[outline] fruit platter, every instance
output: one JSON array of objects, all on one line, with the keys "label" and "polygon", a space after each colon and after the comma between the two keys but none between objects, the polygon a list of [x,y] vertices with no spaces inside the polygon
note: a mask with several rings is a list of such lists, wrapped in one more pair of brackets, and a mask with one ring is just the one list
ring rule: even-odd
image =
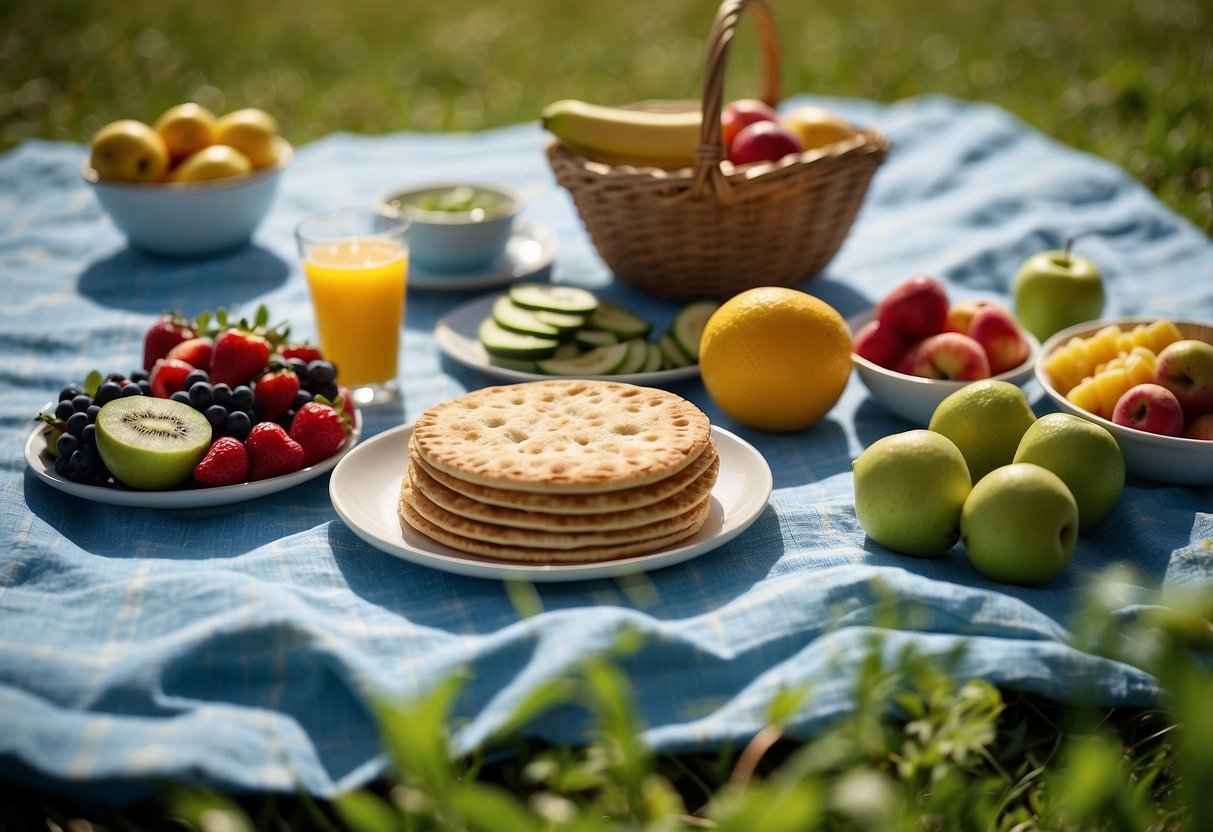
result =
[{"label": "fruit platter", "polygon": [[57,401],[44,407],[25,445],[26,462],[37,477],[60,491],[97,502],[155,508],[195,508],[240,502],[292,487],[332,469],[357,443],[361,433],[361,415],[337,377],[337,368],[313,345],[291,341],[287,324],[270,325],[268,308],[261,305],[252,319],[232,319],[224,308],[189,319],[170,312],[160,317],[145,331],[141,366],[127,373],[93,371],[82,383],[61,388]]}]

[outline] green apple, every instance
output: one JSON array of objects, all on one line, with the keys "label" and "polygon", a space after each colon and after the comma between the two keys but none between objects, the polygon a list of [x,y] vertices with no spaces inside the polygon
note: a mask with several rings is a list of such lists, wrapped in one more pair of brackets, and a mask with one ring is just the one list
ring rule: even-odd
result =
[{"label": "green apple", "polygon": [[1060,477],[1043,467],[1030,463],[1013,463],[991,471],[975,485],[964,505],[960,518],[961,541],[970,560],[981,573],[998,581],[1028,585],[1045,583],[1060,574],[1071,560],[1078,536],[1078,508],[1072,493]]},{"label": "green apple", "polygon": [[1079,534],[1092,528],[1111,512],[1119,499],[1124,487],[1126,473],[1123,455],[1115,438],[1108,430],[1093,422],[1068,413],[1050,413],[1039,418],[1026,430],[1014,457],[1013,462],[1034,463],[1051,471],[1063,480],[1075,498],[1079,515]]},{"label": "green apple", "polygon": [[904,554],[927,557],[940,555],[952,547],[958,539],[960,513],[972,486],[963,455],[953,443],[942,435],[928,430],[916,429],[883,437],[865,449],[853,463],[856,516],[868,536],[885,547]]},{"label": "green apple", "polygon": [[1071,325],[1097,319],[1103,310],[1105,298],[1102,276],[1093,262],[1086,258],[1070,253],[1071,241],[1067,241],[1065,250],[1037,253],[1024,262],[1013,280],[1012,297],[1014,314],[1021,324],[1042,342],[1055,333]]},{"label": "green apple", "polygon": [[1024,434],[1035,420],[1035,416],[1021,388],[1007,381],[983,378],[956,390],[943,399],[932,414],[928,428],[947,437],[959,448],[965,459],[974,484],[995,468],[1011,463]]}]

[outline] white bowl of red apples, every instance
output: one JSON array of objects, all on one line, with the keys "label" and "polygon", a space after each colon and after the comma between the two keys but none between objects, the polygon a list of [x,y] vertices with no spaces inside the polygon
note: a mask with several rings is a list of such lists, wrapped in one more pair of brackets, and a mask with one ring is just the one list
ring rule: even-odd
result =
[{"label": "white bowl of red apples", "polygon": [[874,398],[887,409],[910,422],[926,426],[938,404],[953,391],[975,380],[994,378],[1020,384],[1031,378],[1040,343],[1020,325],[1006,307],[993,300],[973,299],[951,302],[941,282],[927,275],[917,275],[901,283],[874,307],[848,321],[853,337],[853,360],[857,373]]},{"label": "white bowl of red apples", "polygon": [[1035,372],[1041,387],[1060,409],[1099,424],[1113,434],[1121,448],[1128,473],[1158,481],[1189,485],[1213,485],[1213,322],[1173,320],[1181,339],[1158,349],[1151,378],[1131,380],[1105,415],[1079,405],[1083,400],[1078,394],[1066,395],[1059,389],[1061,381],[1050,376],[1048,359],[1076,339],[1086,339],[1113,324],[1127,333],[1158,321],[1162,316],[1102,319],[1072,326],[1048,338],[1040,351]]}]

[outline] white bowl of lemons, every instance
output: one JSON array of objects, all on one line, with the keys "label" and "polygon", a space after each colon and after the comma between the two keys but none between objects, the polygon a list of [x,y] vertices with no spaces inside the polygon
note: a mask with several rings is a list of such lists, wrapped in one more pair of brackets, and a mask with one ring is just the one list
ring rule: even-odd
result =
[{"label": "white bowl of lemons", "polygon": [[294,157],[291,145],[278,134],[275,120],[262,110],[247,108],[217,117],[197,104],[184,104],[168,109],[152,126],[130,118],[108,123],[95,134],[81,172],[103,208],[133,247],[158,255],[173,257],[197,257],[217,254],[245,244],[272,208],[281,176]]}]

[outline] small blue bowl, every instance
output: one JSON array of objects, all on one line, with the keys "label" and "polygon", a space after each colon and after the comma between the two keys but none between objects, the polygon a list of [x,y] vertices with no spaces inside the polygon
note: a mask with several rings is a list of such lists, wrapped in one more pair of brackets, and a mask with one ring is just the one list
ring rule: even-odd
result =
[{"label": "small blue bowl", "polygon": [[463,274],[484,269],[503,253],[511,236],[515,218],[523,206],[521,195],[509,186],[474,182],[446,182],[392,193],[379,200],[378,210],[392,216],[403,216],[410,221],[409,243],[411,264],[423,271],[436,274]]},{"label": "small blue bowl", "polygon": [[109,182],[99,179],[86,160],[82,167],[83,178],[91,185],[100,204],[132,246],[157,255],[180,258],[199,257],[217,254],[247,243],[256,229],[268,214],[275,199],[282,174],[292,161],[293,152],[289,143],[278,137],[278,164],[246,175],[203,182],[138,184]]}]

